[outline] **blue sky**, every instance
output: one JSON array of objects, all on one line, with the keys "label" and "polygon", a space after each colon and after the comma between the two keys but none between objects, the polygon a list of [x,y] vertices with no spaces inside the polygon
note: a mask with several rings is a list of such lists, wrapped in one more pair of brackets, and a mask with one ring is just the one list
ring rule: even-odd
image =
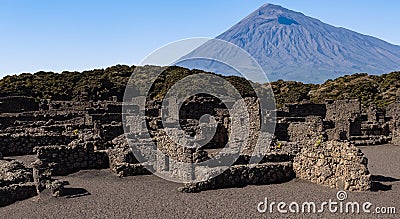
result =
[{"label": "blue sky", "polygon": [[400,46],[400,30],[399,26],[400,14],[400,1],[394,0],[381,1],[377,0],[362,1],[358,0],[338,0],[332,1],[310,0],[272,0],[268,1],[254,0],[202,0],[194,1],[172,0],[61,0],[0,0],[0,77],[9,74],[16,74],[24,72],[34,72],[42,70],[59,72],[65,70],[81,70],[105,67],[120,63],[130,65],[139,63],[146,55],[167,43],[185,38],[196,37],[214,37],[220,34],[265,3],[273,3],[305,14],[330,24],[343,27],[365,34],[374,36]]}]

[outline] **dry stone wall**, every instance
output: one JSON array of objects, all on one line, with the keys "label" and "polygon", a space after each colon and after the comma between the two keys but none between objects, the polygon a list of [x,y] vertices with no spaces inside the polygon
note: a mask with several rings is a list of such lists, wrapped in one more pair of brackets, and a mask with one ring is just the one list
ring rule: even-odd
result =
[{"label": "dry stone wall", "polygon": [[32,197],[37,195],[36,187],[33,182],[33,178],[32,169],[25,167],[22,163],[15,161],[0,160],[0,207],[8,205],[13,203],[17,201]]},{"label": "dry stone wall", "polygon": [[392,139],[391,143],[393,144],[400,145],[400,127],[395,127],[397,128],[393,128],[392,135]]},{"label": "dry stone wall", "polygon": [[360,118],[361,110],[361,102],[358,100],[339,100],[332,102],[328,102],[326,105],[327,110],[325,119],[335,122],[335,127],[327,132],[330,140],[348,140],[351,135],[357,135],[361,134],[361,122]]},{"label": "dry stone wall", "polygon": [[262,164],[240,165],[236,165],[231,167],[226,170],[221,174],[209,180],[192,184],[188,184],[181,188],[179,188],[179,191],[188,193],[197,192],[208,190],[226,188],[238,187],[242,187],[248,185],[263,185],[275,183],[279,183],[286,182],[294,178],[295,174],[294,174],[292,166],[292,162],[284,162],[280,163],[266,163]]},{"label": "dry stone wall", "polygon": [[306,117],[305,122],[295,122],[289,123],[288,130],[287,128],[289,139],[289,141],[293,142],[302,143],[306,142],[323,134],[324,129],[323,126],[323,122],[321,117],[311,116],[310,117]]},{"label": "dry stone wall", "polygon": [[353,145],[347,142],[328,141],[320,144],[310,145],[304,147],[294,160],[293,167],[297,178],[306,180],[333,188],[354,191],[365,191],[371,189],[371,176],[368,170],[367,165],[368,161],[361,151]]},{"label": "dry stone wall", "polygon": [[34,153],[33,148],[38,146],[55,145],[64,145],[69,144],[72,140],[76,139],[76,136],[69,136],[57,134],[43,133],[30,134],[28,133],[20,133],[16,134],[0,134],[0,152],[5,156],[16,156],[32,154]]},{"label": "dry stone wall", "polygon": [[17,201],[23,200],[37,195],[37,192],[35,184],[31,182],[32,183],[19,184],[15,184],[8,186],[4,187],[0,187],[0,207],[6,206],[11,204]]},{"label": "dry stone wall", "polygon": [[14,161],[0,160],[0,187],[8,186],[14,184],[18,184],[22,183],[31,182],[33,178],[32,177],[32,170],[28,168],[27,168],[21,163],[17,161]]},{"label": "dry stone wall", "polygon": [[35,111],[39,109],[39,103],[36,102],[34,98],[19,96],[10,96],[8,97],[0,97],[0,113],[15,113],[27,111]]},{"label": "dry stone wall", "polygon": [[400,145],[400,101],[398,101],[388,106],[387,111],[387,116],[391,118],[392,120],[389,124],[389,130],[393,131],[392,132],[392,143],[395,144]]},{"label": "dry stone wall", "polygon": [[60,146],[48,146],[40,147],[36,148],[37,157],[41,162],[43,168],[50,168],[52,175],[66,175],[80,170],[87,169],[105,169],[109,167],[109,161],[107,151],[103,150],[95,151],[93,142],[86,142],[83,140],[77,140],[68,145]]},{"label": "dry stone wall", "polygon": [[354,99],[349,100],[341,100],[333,101],[329,100],[324,104],[300,103],[302,104],[287,104],[284,108],[277,110],[277,123],[275,131],[276,138],[280,141],[287,141],[301,143],[305,143],[314,135],[323,135],[325,139],[343,141],[347,140],[357,145],[374,145],[392,143],[398,144],[399,140],[397,139],[396,128],[400,126],[398,109],[400,109],[400,104],[396,103],[389,106],[386,110],[374,107],[362,108],[360,100]]},{"label": "dry stone wall", "polygon": [[144,165],[137,160],[127,142],[125,135],[121,135],[112,141],[114,148],[109,148],[107,152],[109,159],[110,166],[110,170],[116,175],[120,177],[151,174],[151,172],[146,169]]}]

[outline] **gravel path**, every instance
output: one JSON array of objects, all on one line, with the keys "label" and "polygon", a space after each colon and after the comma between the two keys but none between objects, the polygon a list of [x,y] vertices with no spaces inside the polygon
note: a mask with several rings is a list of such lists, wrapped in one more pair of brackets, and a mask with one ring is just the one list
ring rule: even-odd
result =
[{"label": "gravel path", "polygon": [[61,198],[55,198],[44,195],[40,200],[36,197],[16,203],[12,205],[0,208],[0,218],[257,218],[276,217],[301,218],[342,217],[374,218],[378,217],[385,218],[399,218],[400,210],[400,146],[385,145],[385,146],[362,147],[363,151],[369,159],[369,169],[373,175],[381,175],[374,178],[382,183],[380,190],[367,192],[348,192],[348,201],[369,202],[373,203],[373,210],[377,206],[396,207],[397,215],[363,214],[359,215],[349,214],[335,214],[328,212],[321,214],[279,214],[276,207],[273,214],[269,213],[260,214],[257,210],[257,204],[268,197],[269,202],[278,202],[283,201],[289,204],[294,201],[300,203],[311,201],[319,204],[330,199],[337,201],[336,195],[337,190],[331,189],[296,179],[284,184],[279,184],[207,191],[193,194],[180,193],[176,189],[181,185],[165,181],[154,176],[141,176],[122,178],[115,177],[107,170],[95,170],[83,171],[61,178],[70,182],[68,191],[69,195]]}]

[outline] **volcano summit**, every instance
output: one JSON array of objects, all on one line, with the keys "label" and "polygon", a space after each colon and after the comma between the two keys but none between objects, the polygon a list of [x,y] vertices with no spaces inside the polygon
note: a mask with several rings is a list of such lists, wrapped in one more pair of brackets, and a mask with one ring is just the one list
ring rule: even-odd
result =
[{"label": "volcano summit", "polygon": [[225,32],[216,38],[230,42],[242,48],[251,54],[260,64],[267,73],[270,80],[274,81],[280,79],[301,81],[311,83],[321,83],[328,79],[333,79],[342,75],[363,72],[374,74],[380,74],[400,69],[400,46],[394,45],[377,38],[357,33],[347,29],[327,24],[298,12],[292,11],[277,5],[265,4]]}]

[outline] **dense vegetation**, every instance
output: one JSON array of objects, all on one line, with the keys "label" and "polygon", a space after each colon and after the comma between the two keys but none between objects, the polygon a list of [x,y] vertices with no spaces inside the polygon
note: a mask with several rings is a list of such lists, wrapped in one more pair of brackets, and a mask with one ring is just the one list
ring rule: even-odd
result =
[{"label": "dense vegetation", "polygon": [[392,72],[392,73],[379,76],[373,75],[369,75],[365,73],[360,74],[348,75],[333,80],[329,80],[324,83],[319,85],[311,84],[305,84],[298,82],[286,81],[271,82],[275,95],[278,106],[284,103],[289,103],[305,101],[320,103],[328,99],[334,100],[343,99],[360,99],[362,104],[365,106],[375,105],[378,107],[383,108],[394,102],[400,90],[400,72]]},{"label": "dense vegetation", "polygon": [[357,98],[361,100],[362,104],[367,106],[373,104],[379,107],[385,107],[396,100],[396,96],[399,94],[400,88],[400,72],[392,72],[392,73],[379,76],[374,75],[362,74],[347,75],[333,80],[329,80],[323,84],[318,86],[317,89],[313,90],[310,96],[311,101],[318,102],[328,99],[334,99]]},{"label": "dense vegetation", "polygon": [[[149,94],[150,98],[162,99],[174,84],[187,76],[199,73],[216,74],[210,73],[195,69],[191,70],[185,68],[174,66],[166,68],[151,66],[138,67],[132,66],[119,65],[107,68],[81,72],[63,72],[59,74],[51,72],[38,72],[34,74],[23,73],[19,75],[7,76],[0,80],[0,97],[11,96],[28,96],[38,99],[67,100],[105,100],[109,99],[113,96],[117,96],[118,101],[122,101],[130,76],[134,73],[138,80],[131,81],[130,86],[144,94],[148,93],[144,90],[145,84],[154,84]],[[250,82],[242,78],[234,76],[221,76],[233,85],[239,92],[243,96],[255,96],[255,92],[251,87]],[[150,75],[158,75],[159,71],[163,73],[152,83]],[[206,80],[203,84],[207,84]]]},{"label": "dense vegetation", "polygon": [[94,100],[103,99],[107,99],[113,96],[117,96],[121,99],[127,82],[135,67],[132,67],[119,65],[102,70],[104,69],[98,69],[90,71],[78,72],[63,72],[59,74],[51,72],[38,72],[34,74],[28,74],[24,73],[19,75],[7,76],[0,80],[0,96],[29,96],[38,99],[42,98],[56,100],[68,100],[89,99]]},{"label": "dense vegetation", "polygon": [[[30,74],[24,73],[19,75],[7,76],[0,80],[0,97],[9,96],[29,96],[38,99],[45,98],[55,100],[106,100],[113,96],[117,96],[118,100],[122,100],[124,94],[125,88],[132,73],[136,73],[140,80],[132,82],[131,86],[141,90],[144,83],[149,83],[148,76],[149,72],[159,71],[161,67],[150,66],[140,67],[121,65],[117,65],[109,68],[80,72],[64,72],[60,73],[46,72],[38,72],[34,74]],[[281,106],[285,103],[295,103],[305,101],[318,102],[322,102],[328,99],[332,99],[359,98],[364,105],[369,105],[374,104],[380,107],[385,107],[396,100],[396,96],[400,89],[400,71],[378,76],[374,75],[362,74],[347,75],[333,80],[329,80],[324,83],[319,85],[313,84],[306,84],[299,82],[280,80],[270,83],[276,98],[277,105]],[[151,98],[161,99],[166,93],[176,82],[185,77],[191,75],[205,72],[198,70],[191,70],[175,66],[167,68],[155,81],[150,94]],[[250,83],[258,89],[262,89],[262,85],[253,83],[239,77],[233,76],[223,77],[232,84],[239,92],[243,96],[255,96],[254,90],[251,88]]]}]

